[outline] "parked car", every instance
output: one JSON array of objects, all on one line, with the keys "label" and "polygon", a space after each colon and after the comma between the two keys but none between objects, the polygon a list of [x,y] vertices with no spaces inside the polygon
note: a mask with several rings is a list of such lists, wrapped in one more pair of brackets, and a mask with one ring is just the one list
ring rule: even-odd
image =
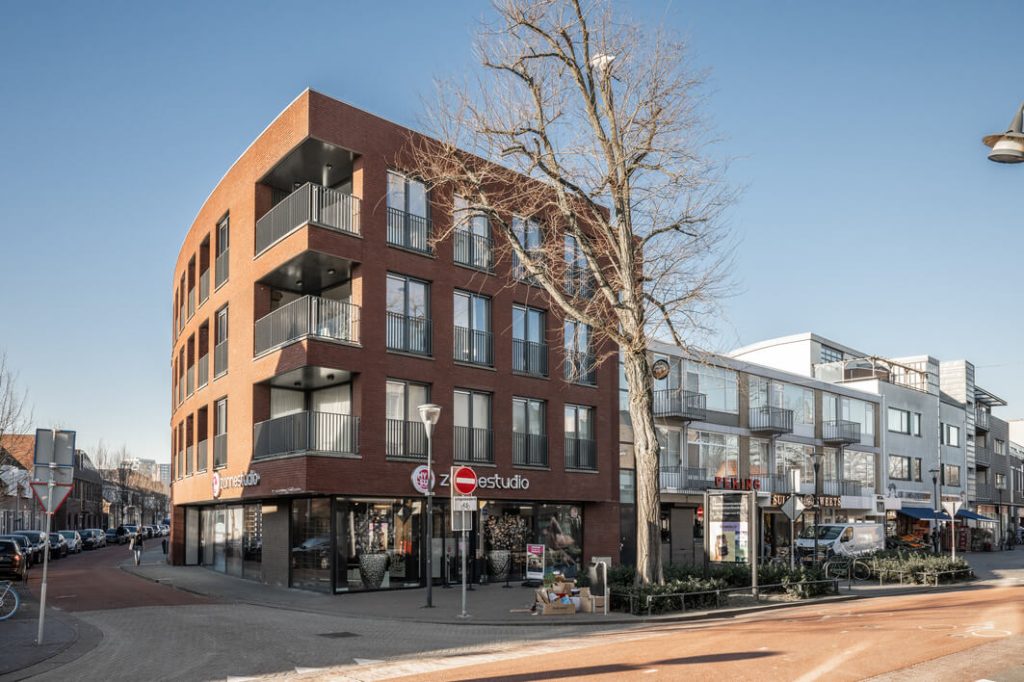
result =
[{"label": "parked car", "polygon": [[46,535],[45,532],[37,530],[22,530],[17,532],[18,534],[27,536],[33,543],[36,554],[36,563],[42,563],[44,558],[44,553],[47,543]]},{"label": "parked car", "polygon": [[105,532],[105,538],[108,545],[117,545],[124,544],[127,534],[123,527],[119,528],[108,528]]},{"label": "parked car", "polygon": [[854,556],[866,554],[885,549],[885,537],[884,526],[879,523],[836,523],[817,526],[809,525],[798,536],[797,547],[801,555],[813,555],[815,547],[815,536],[817,536],[817,545],[819,554],[827,559],[833,556]]},{"label": "parked car", "polygon": [[170,529],[168,525],[161,525],[160,528],[162,537],[163,536],[169,536],[170,532]]},{"label": "parked car", "polygon": [[106,546],[106,536],[103,530],[97,529],[86,529],[81,532],[83,549],[94,549]]},{"label": "parked car", "polygon": [[57,531],[66,540],[68,547],[68,553],[72,553],[76,554],[81,552],[83,548],[83,542],[80,532],[73,530]]},{"label": "parked car", "polygon": [[52,532],[49,536],[50,544],[50,553],[51,559],[57,559],[65,557],[68,555],[68,544],[63,536],[56,532]]},{"label": "parked car", "polygon": [[28,537],[18,534],[9,534],[7,535],[0,535],[0,540],[12,540],[18,544],[26,560],[27,568],[31,568],[34,563],[34,552],[31,541]]},{"label": "parked car", "polygon": [[25,580],[27,577],[27,559],[23,554],[19,545],[14,539],[0,539],[0,574],[10,575],[20,580]]},{"label": "parked car", "polygon": [[136,535],[139,529],[138,525],[124,525],[123,527],[125,531],[125,542],[127,542]]}]

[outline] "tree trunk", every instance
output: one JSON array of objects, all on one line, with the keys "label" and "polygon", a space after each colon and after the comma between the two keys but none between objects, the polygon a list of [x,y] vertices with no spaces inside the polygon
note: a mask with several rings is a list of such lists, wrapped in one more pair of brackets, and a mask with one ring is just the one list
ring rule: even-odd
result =
[{"label": "tree trunk", "polygon": [[629,388],[629,411],[632,424],[634,448],[636,487],[635,503],[637,524],[636,533],[636,585],[663,584],[664,578],[661,556],[659,446],[656,434],[653,410],[653,382],[647,353],[623,350],[623,359],[625,375]]}]

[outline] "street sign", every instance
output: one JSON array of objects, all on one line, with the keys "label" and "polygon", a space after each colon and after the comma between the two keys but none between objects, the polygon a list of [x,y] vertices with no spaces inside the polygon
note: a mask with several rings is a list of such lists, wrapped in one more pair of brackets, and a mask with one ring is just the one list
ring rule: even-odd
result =
[{"label": "street sign", "polygon": [[781,510],[791,521],[794,520],[804,511],[805,505],[797,495],[791,495],[781,507]]},{"label": "street sign", "polygon": [[955,501],[947,501],[942,503],[942,507],[950,517],[951,519],[955,519],[956,515],[963,506],[963,502],[959,500]]},{"label": "street sign", "polygon": [[477,510],[477,498],[470,496],[458,496],[452,498],[452,505],[453,511],[462,512],[471,512]]},{"label": "street sign", "polygon": [[451,515],[452,531],[455,532],[472,530],[473,514],[471,511],[459,510],[452,508]]},{"label": "street sign", "polygon": [[477,487],[477,476],[475,472],[472,468],[465,466],[453,468],[452,477],[452,483],[453,497],[456,493],[459,495],[467,496],[472,494]]},{"label": "street sign", "polygon": [[48,514],[55,513],[70,494],[73,486],[70,484],[54,484],[54,489],[51,497],[48,493],[48,483],[42,482],[32,482],[30,485],[44,512]]},{"label": "street sign", "polygon": [[35,439],[33,480],[44,483],[52,479],[57,485],[71,485],[73,481],[75,440],[76,432],[72,431],[55,431],[48,429],[37,429]]},{"label": "street sign", "polygon": [[425,465],[420,465],[414,469],[411,476],[411,480],[414,487],[419,493],[424,494],[433,489],[436,483],[436,478]]}]

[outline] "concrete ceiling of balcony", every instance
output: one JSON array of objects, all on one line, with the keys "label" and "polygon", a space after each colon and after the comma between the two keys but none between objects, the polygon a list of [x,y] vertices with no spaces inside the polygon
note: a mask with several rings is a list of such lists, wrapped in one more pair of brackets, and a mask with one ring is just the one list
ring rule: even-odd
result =
[{"label": "concrete ceiling of balcony", "polygon": [[351,179],[354,155],[351,151],[313,138],[308,138],[289,153],[269,172],[262,178],[261,182],[281,190],[288,192],[307,182],[322,184],[325,166],[330,165],[327,175],[326,186],[331,187]]},{"label": "concrete ceiling of balcony", "polygon": [[298,293],[318,295],[324,290],[351,280],[353,263],[346,259],[315,251],[306,251],[261,277],[259,282],[275,288]]},{"label": "concrete ceiling of balcony", "polygon": [[337,385],[349,382],[352,378],[352,373],[345,370],[313,366],[305,366],[271,378],[267,383],[274,387],[298,390],[313,390]]}]

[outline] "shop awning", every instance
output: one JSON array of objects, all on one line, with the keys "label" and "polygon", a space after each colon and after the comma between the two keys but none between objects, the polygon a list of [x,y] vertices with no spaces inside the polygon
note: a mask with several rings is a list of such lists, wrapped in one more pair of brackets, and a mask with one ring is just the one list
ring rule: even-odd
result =
[{"label": "shop awning", "polygon": [[972,520],[993,522],[996,522],[996,520],[966,509],[960,509],[957,513],[957,517]]},{"label": "shop awning", "polygon": [[920,520],[949,520],[949,516],[944,512],[937,512],[931,508],[919,507],[904,507],[897,511],[907,516]]}]

